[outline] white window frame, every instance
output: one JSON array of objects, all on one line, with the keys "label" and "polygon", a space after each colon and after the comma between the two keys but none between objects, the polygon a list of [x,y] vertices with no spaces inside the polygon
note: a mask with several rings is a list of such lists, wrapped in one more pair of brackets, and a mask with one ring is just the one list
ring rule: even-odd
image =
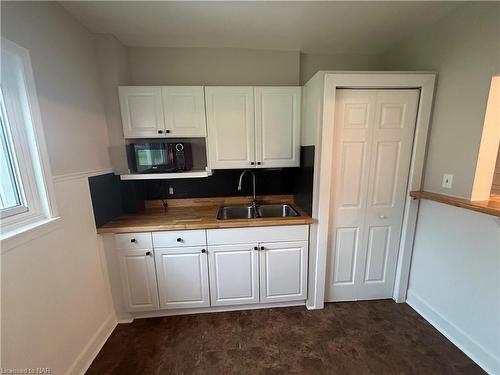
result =
[{"label": "white window frame", "polygon": [[57,211],[55,203],[54,190],[41,118],[29,53],[26,49],[4,38],[1,38],[1,63],[0,86],[1,91],[0,106],[8,122],[6,126],[10,138],[13,167],[21,198],[21,206],[14,207],[3,212],[0,224],[2,240],[52,221],[57,217]]}]

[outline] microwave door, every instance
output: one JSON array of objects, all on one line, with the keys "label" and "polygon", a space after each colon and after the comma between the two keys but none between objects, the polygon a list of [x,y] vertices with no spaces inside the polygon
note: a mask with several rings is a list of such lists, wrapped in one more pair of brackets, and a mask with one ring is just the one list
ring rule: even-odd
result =
[{"label": "microwave door", "polygon": [[132,144],[133,153],[135,166],[135,172],[140,173],[169,172],[175,170],[174,157],[172,146],[171,144],[163,143],[145,143],[141,144]]},{"label": "microwave door", "polygon": [[137,148],[135,151],[136,170],[140,173],[149,171],[152,169],[153,165],[153,159],[152,154],[150,149]]}]

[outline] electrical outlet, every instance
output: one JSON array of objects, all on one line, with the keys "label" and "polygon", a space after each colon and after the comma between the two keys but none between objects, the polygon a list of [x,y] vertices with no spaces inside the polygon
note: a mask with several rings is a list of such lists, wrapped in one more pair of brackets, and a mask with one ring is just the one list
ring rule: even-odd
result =
[{"label": "electrical outlet", "polygon": [[172,186],[169,186],[168,193],[169,191],[169,195],[173,195],[174,194],[174,190]]},{"label": "electrical outlet", "polygon": [[442,187],[445,188],[451,189],[452,187],[453,179],[453,175],[451,174],[444,174],[443,176]]}]

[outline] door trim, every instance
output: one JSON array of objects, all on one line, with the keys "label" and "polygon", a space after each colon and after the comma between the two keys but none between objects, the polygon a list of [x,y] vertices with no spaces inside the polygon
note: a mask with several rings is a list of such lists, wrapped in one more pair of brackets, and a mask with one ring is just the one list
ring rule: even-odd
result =
[{"label": "door trim", "polygon": [[324,305],[326,281],[327,253],[331,237],[330,232],[332,225],[331,195],[333,170],[333,139],[335,123],[334,118],[336,90],[340,88],[365,89],[369,88],[384,89],[413,88],[420,89],[421,94],[419,100],[406,198],[393,297],[396,302],[405,302],[408,283],[414,236],[418,210],[419,202],[409,197],[409,190],[421,190],[423,179],[423,173],[436,77],[434,72],[321,72],[324,76],[324,99],[321,125],[316,135],[317,144],[321,151],[317,158],[313,186],[313,208],[317,208],[312,216],[316,218],[318,224],[311,227],[311,244],[316,244],[311,250],[310,278],[315,284],[310,286],[310,291],[306,306],[310,309],[321,309]]}]

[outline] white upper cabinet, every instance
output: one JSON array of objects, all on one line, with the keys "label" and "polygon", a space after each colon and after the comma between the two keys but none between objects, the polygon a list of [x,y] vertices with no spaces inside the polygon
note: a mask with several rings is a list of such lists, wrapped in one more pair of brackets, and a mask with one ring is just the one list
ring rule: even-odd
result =
[{"label": "white upper cabinet", "polygon": [[162,100],[160,87],[138,86],[123,86],[119,88],[119,95],[124,135],[125,138],[157,137],[163,136],[165,125]]},{"label": "white upper cabinet", "polygon": [[300,166],[300,123],[301,87],[255,87],[255,118],[256,140],[256,168],[283,167],[296,167]]},{"label": "white upper cabinet", "polygon": [[176,137],[206,137],[206,130],[204,94],[203,86],[120,86],[119,95],[124,133],[125,138],[153,138]]},{"label": "white upper cabinet", "polygon": [[206,137],[206,131],[204,92],[203,87],[181,86],[170,86],[162,88],[163,109],[165,117],[165,133],[167,137]]},{"label": "white upper cabinet", "polygon": [[297,167],[300,163],[300,121],[301,87],[205,87],[206,100],[209,156],[209,165],[211,169]]},{"label": "white upper cabinet", "polygon": [[125,138],[156,138],[207,137],[209,168],[214,169],[267,168],[296,167],[300,165],[300,123],[301,87],[236,87],[166,86],[120,86],[119,94]]},{"label": "white upper cabinet", "polygon": [[209,168],[215,169],[247,168],[255,165],[255,137],[254,114],[254,95],[252,87],[205,87],[208,139]]}]

